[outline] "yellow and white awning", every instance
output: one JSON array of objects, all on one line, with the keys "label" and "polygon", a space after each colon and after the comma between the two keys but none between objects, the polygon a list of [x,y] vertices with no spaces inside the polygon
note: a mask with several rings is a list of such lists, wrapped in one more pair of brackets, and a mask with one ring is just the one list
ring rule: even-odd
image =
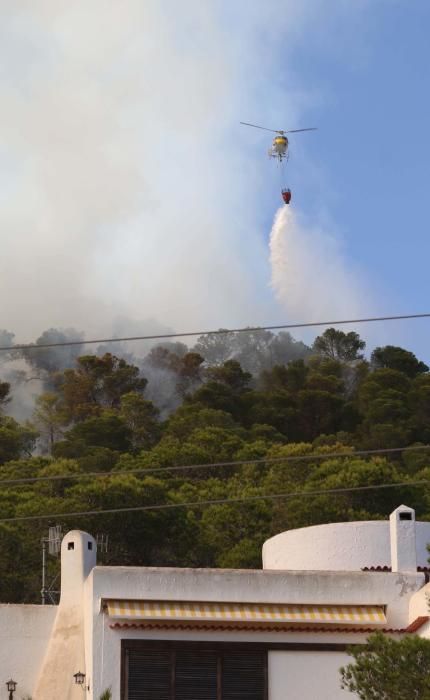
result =
[{"label": "yellow and white awning", "polygon": [[104,604],[110,617],[142,623],[160,622],[205,623],[271,624],[271,625],[300,624],[374,626],[387,624],[384,606],[367,605],[363,606],[271,604],[247,603],[182,602],[170,601],[132,600],[105,600]]}]

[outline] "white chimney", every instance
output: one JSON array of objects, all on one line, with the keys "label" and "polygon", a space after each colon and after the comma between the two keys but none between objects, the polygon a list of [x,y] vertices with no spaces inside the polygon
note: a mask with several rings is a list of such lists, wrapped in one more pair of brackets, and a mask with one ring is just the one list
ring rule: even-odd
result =
[{"label": "white chimney", "polygon": [[391,555],[391,567],[393,572],[416,572],[417,568],[416,540],[415,521],[415,510],[404,505],[400,505],[390,516],[390,533]]},{"label": "white chimney", "polygon": [[[47,651],[39,675],[33,696],[34,700],[50,700],[58,698],[62,700],[76,700],[82,694],[72,682],[73,674],[80,671],[86,674],[86,679],[90,684],[89,669],[93,666],[86,652],[85,640],[92,623],[91,618],[85,618],[84,594],[85,582],[96,562],[96,540],[86,532],[74,530],[64,536],[61,546],[61,596]],[[91,691],[88,697],[92,697]]]}]

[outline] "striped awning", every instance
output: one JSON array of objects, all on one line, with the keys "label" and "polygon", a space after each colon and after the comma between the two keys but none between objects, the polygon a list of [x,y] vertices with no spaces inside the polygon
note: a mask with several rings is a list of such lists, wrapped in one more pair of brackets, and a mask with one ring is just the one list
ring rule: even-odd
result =
[{"label": "striped awning", "polygon": [[166,601],[134,600],[105,600],[104,605],[110,617],[150,623],[157,621],[167,622],[214,623],[231,623],[284,625],[293,623],[300,624],[356,625],[374,626],[387,624],[384,607],[371,605],[363,606],[267,604],[247,603],[186,602]]}]

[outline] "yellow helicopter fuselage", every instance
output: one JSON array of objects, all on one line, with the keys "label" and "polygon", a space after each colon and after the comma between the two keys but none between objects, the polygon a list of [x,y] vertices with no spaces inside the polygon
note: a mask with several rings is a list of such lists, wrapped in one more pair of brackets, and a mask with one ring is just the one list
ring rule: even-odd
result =
[{"label": "yellow helicopter fuselage", "polygon": [[281,160],[287,156],[288,144],[288,138],[284,135],[277,135],[273,140],[271,149],[269,151],[269,155],[278,159]]}]

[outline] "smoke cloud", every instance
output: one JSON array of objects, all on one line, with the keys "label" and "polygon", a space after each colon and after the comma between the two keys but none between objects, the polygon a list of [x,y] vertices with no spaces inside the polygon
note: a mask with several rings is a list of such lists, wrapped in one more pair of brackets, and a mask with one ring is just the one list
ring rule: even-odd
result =
[{"label": "smoke cloud", "polygon": [[[143,332],[156,321],[164,327],[189,330],[262,323],[272,320],[278,311],[268,290],[269,269],[261,202],[268,185],[260,134],[241,130],[240,119],[268,122],[298,124],[304,106],[312,103],[304,88],[297,90],[288,63],[295,45],[321,25],[321,38],[327,17],[323,0],[268,0],[264,3],[187,0],[177,5],[163,0],[124,0],[118,3],[101,0],[4,0],[0,11],[0,106],[2,125],[0,136],[0,228],[2,235],[0,270],[1,327],[15,331],[18,341],[34,340],[44,329],[74,327],[94,336],[110,332],[114,318],[129,318]],[[344,0],[337,1],[328,16],[348,14]]]},{"label": "smoke cloud", "polygon": [[17,420],[22,422],[31,419],[33,412],[36,398],[42,393],[44,388],[43,379],[30,367],[26,361],[21,359],[15,360],[7,360],[3,363],[0,357],[0,379],[10,384],[12,388],[10,402],[5,405],[4,409],[4,413],[13,417]]}]

